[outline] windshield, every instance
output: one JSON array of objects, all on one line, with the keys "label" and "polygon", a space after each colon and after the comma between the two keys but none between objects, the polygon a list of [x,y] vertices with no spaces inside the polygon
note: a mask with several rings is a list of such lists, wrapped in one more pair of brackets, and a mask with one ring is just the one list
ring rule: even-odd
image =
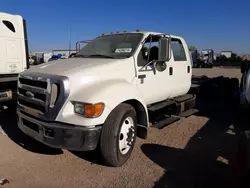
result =
[{"label": "windshield", "polygon": [[75,56],[76,57],[95,57],[114,58],[125,58],[129,57],[133,54],[137,47],[143,36],[143,34],[139,33],[123,33],[119,34],[109,35],[99,37],[93,40],[81,49]]}]

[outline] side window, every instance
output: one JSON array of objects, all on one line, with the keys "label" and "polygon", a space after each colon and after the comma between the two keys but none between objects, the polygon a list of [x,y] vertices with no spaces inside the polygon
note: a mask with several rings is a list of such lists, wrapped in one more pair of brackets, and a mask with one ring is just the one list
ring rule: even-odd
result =
[{"label": "side window", "polygon": [[[157,39],[152,41],[151,46],[150,43],[150,37],[144,44],[139,54],[138,53],[137,64],[139,66],[144,66],[148,61],[148,56],[149,54],[150,55],[149,57],[149,61],[156,60],[158,60],[158,48],[159,40]],[[150,48],[149,52],[151,53],[148,54],[148,49]]]},{"label": "side window", "polygon": [[15,33],[15,28],[13,24],[9,21],[4,20],[2,21],[5,26],[10,30]]},{"label": "side window", "polygon": [[173,52],[174,60],[175,61],[186,61],[186,56],[184,48],[180,40],[178,39],[176,39],[172,38],[171,43],[171,47]]}]

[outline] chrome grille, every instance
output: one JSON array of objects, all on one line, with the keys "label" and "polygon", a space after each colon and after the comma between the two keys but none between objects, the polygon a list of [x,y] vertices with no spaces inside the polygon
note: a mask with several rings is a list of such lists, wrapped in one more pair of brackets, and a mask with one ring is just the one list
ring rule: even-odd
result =
[{"label": "chrome grille", "polygon": [[37,80],[33,80],[25,78],[19,78],[19,82],[22,84],[35,87],[37,88],[41,88],[46,90],[47,88],[48,83],[44,81]]},{"label": "chrome grille", "polygon": [[[51,75],[43,74],[36,74],[34,75],[19,75],[18,84],[18,106],[20,110],[27,114],[46,120],[54,120],[62,106],[68,96],[69,92],[66,82],[67,82],[68,78],[60,76]],[[55,105],[50,106],[51,96],[51,90],[52,84],[56,84],[59,90]]]}]

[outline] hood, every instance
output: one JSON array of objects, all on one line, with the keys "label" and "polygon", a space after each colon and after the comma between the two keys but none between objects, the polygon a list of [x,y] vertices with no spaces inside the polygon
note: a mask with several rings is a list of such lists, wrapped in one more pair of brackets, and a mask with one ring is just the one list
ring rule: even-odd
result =
[{"label": "hood", "polygon": [[70,77],[78,73],[84,73],[89,75],[93,71],[98,72],[100,71],[105,72],[118,69],[119,68],[121,68],[121,62],[125,60],[123,59],[114,59],[94,58],[70,58],[66,59],[62,59],[55,61],[50,62],[35,66],[32,67],[24,72],[31,73],[35,73],[33,72],[39,73],[43,73],[57,75],[65,76]]}]

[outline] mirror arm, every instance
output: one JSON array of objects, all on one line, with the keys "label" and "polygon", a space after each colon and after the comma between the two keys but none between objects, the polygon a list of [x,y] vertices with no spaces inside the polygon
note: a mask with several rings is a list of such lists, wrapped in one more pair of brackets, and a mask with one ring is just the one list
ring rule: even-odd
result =
[{"label": "mirror arm", "polygon": [[154,63],[152,67],[151,67],[155,76],[156,73],[156,69]]},{"label": "mirror arm", "polygon": [[147,71],[147,67],[151,64],[157,61],[153,60],[147,63],[143,66],[141,67],[139,71],[144,71],[142,70],[143,68],[144,70],[145,66]]}]

